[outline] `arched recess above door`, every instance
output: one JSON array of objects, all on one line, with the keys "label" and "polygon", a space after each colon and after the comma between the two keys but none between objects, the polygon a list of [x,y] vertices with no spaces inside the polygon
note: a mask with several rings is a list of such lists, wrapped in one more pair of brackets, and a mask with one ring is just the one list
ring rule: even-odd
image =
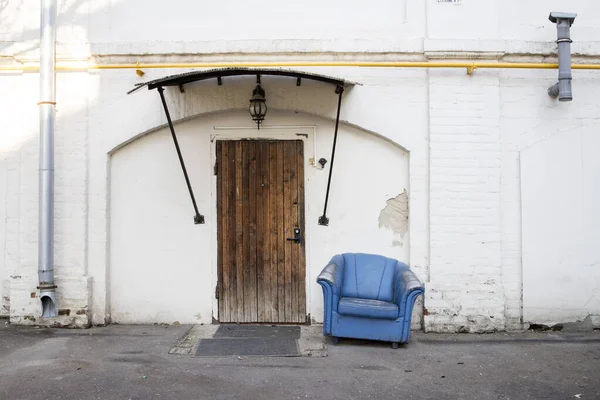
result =
[{"label": "arched recess above door", "polygon": [[302,78],[333,85],[337,96],[337,103],[334,136],[330,160],[329,174],[322,216],[319,219],[319,224],[327,226],[329,222],[327,211],[331,181],[334,169],[334,165],[342,100],[345,87],[357,85],[356,83],[324,75],[299,71],[280,69],[258,68],[222,68],[206,70],[194,71],[168,76],[151,81],[137,84],[128,94],[132,93],[145,86],[150,90],[156,89],[160,97],[167,122],[179,160],[180,164],[195,213],[194,224],[204,224],[205,220],[203,215],[199,211],[193,190],[179,144],[167,101],[164,92],[164,87],[178,86],[181,93],[185,92],[184,85],[207,80],[216,79],[218,85],[221,86],[223,77],[255,76],[257,85],[253,90],[248,104],[251,117],[256,122],[258,130],[266,115],[267,105],[264,89],[261,85],[261,76],[267,76],[295,78],[297,87],[301,86]]}]

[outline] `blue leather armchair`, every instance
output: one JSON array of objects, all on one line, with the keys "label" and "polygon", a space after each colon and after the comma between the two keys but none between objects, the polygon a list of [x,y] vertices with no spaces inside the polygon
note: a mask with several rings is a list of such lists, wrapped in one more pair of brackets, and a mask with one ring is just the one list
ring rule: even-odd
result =
[{"label": "blue leather armchair", "polygon": [[324,335],[333,337],[336,344],[340,337],[376,340],[392,342],[392,347],[397,348],[399,343],[405,343],[409,341],[412,312],[415,300],[424,292],[423,284],[407,265],[394,259],[378,255],[357,253],[347,253],[334,256],[318,277],[317,282],[323,287],[324,309]]}]

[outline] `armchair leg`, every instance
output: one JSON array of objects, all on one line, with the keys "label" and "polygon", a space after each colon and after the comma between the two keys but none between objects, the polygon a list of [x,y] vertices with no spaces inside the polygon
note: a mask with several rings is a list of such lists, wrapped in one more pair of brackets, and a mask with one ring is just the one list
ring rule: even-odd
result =
[{"label": "armchair leg", "polygon": [[340,341],[340,338],[335,336],[332,336],[332,341],[333,345],[338,345]]},{"label": "armchair leg", "polygon": [[391,344],[393,349],[398,349],[399,347],[399,343],[397,342],[392,342],[392,344]]}]

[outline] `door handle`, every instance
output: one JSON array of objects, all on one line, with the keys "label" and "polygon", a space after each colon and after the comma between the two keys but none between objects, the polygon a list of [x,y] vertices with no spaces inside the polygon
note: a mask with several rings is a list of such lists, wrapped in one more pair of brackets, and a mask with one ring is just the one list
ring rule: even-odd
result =
[{"label": "door handle", "polygon": [[288,241],[292,241],[296,243],[299,243],[301,240],[301,229],[297,227],[295,228],[294,229],[294,237],[292,238],[287,238],[286,240]]}]

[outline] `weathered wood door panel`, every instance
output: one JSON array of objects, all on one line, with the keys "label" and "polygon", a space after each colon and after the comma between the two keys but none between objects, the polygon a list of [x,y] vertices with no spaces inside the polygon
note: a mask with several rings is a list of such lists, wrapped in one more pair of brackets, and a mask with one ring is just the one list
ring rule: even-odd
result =
[{"label": "weathered wood door panel", "polygon": [[[304,165],[303,144],[301,140],[278,141],[268,140],[240,140],[236,141],[216,141],[217,167],[219,322],[305,323],[306,317],[304,222]],[[299,228],[299,234],[294,233]]]}]

